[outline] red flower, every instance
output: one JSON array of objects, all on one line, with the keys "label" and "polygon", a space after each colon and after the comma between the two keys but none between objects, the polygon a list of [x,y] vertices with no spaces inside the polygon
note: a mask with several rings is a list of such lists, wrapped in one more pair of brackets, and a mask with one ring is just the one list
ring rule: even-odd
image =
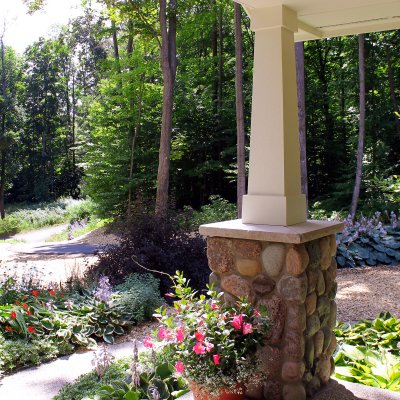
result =
[{"label": "red flower", "polygon": [[205,354],[206,350],[205,346],[203,346],[201,342],[197,342],[195,346],[193,347],[193,351],[197,354],[199,355],[204,354]]},{"label": "red flower", "polygon": [[169,333],[168,330],[162,327],[160,328],[159,328],[157,336],[158,336],[158,338],[162,340],[169,337]]},{"label": "red flower", "polygon": [[20,305],[20,303],[21,302],[17,301],[16,300],[15,305]]},{"label": "red flower", "polygon": [[153,348],[153,343],[150,337],[148,337],[144,339],[143,342],[144,346],[147,348]]},{"label": "red flower", "polygon": [[242,326],[243,319],[243,315],[241,314],[237,315],[235,315],[232,321],[232,326],[237,330],[241,330]]},{"label": "red flower", "polygon": [[205,336],[201,331],[197,331],[195,334],[195,339],[200,342],[204,341],[205,337]]},{"label": "red flower", "polygon": [[32,290],[31,293],[34,297],[37,297],[39,294],[40,293],[36,290]]},{"label": "red flower", "polygon": [[220,357],[217,353],[216,355],[213,355],[213,361],[215,365],[219,365],[220,363]]},{"label": "red flower", "polygon": [[30,315],[28,316],[32,315],[32,312],[30,310],[27,310],[27,315]]},{"label": "red flower", "polygon": [[7,332],[13,332],[13,328],[9,326],[6,326],[5,328]]},{"label": "red flower", "polygon": [[64,296],[64,294],[63,293],[59,293],[59,298],[63,298]]},{"label": "red flower", "polygon": [[179,327],[177,331],[176,332],[176,338],[177,342],[183,342],[184,340],[185,334],[184,336],[184,331],[182,327]]},{"label": "red flower", "polygon": [[244,335],[249,334],[253,332],[253,327],[251,323],[245,323],[244,322],[242,330]]},{"label": "red flower", "polygon": [[262,316],[261,315],[259,311],[258,310],[254,310],[254,316],[258,318]]},{"label": "red flower", "polygon": [[180,360],[176,362],[175,367],[176,371],[179,373],[183,373],[184,369],[184,364]]},{"label": "red flower", "polygon": [[49,292],[50,296],[56,296],[56,292],[52,289],[50,289]]},{"label": "red flower", "polygon": [[28,311],[29,309],[28,305],[26,303],[22,303],[22,306],[25,311]]},{"label": "red flower", "polygon": [[34,327],[30,326],[28,326],[28,332],[30,333],[34,333],[36,330]]},{"label": "red flower", "polygon": [[10,314],[10,318],[13,320],[15,320],[17,317],[17,315],[15,311],[12,311]]}]

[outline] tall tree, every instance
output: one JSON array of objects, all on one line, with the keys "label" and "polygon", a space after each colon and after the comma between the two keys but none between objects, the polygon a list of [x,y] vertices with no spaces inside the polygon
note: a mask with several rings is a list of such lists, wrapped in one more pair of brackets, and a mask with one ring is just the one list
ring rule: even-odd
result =
[{"label": "tall tree", "polygon": [[20,161],[15,155],[16,149],[19,147],[16,135],[21,125],[21,112],[18,106],[17,100],[18,96],[18,83],[20,72],[20,61],[13,50],[5,45],[3,38],[4,32],[0,37],[0,215],[1,219],[5,219],[5,197],[6,191],[12,187],[14,179],[19,167]]},{"label": "tall tree", "polygon": [[307,215],[308,213],[308,186],[307,163],[306,140],[306,115],[305,92],[305,79],[304,56],[304,42],[298,42],[295,44],[296,66],[297,85],[298,107],[299,135],[300,149],[301,182],[302,193],[306,196],[306,203]]},{"label": "tall tree", "polygon": [[174,86],[176,77],[177,63],[176,41],[177,17],[177,0],[160,0],[160,10],[159,15],[160,19],[161,39],[161,65],[163,77],[163,96],[162,119],[159,155],[159,162],[157,178],[157,189],[155,214],[161,217],[165,217],[168,210],[168,200],[171,146],[172,124],[172,118],[174,95]]},{"label": "tall tree", "polygon": [[358,142],[357,157],[355,181],[350,213],[353,219],[355,218],[359,199],[362,177],[364,150],[365,133],[366,99],[365,69],[365,34],[361,34],[358,36],[359,52],[359,129]]},{"label": "tall tree", "polygon": [[244,109],[243,77],[243,35],[241,21],[241,5],[235,2],[234,7],[235,48],[236,66],[235,74],[236,102],[237,143],[237,215],[240,219],[242,215],[242,201],[245,194],[246,187],[245,154],[245,132]]}]

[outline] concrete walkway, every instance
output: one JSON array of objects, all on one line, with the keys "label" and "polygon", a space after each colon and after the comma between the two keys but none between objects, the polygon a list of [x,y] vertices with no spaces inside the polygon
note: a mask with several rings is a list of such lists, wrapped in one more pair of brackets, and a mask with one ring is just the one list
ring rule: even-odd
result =
[{"label": "concrete walkway", "polygon": [[[81,375],[90,372],[93,368],[92,364],[93,354],[92,350],[87,352],[79,352],[36,367],[32,367],[3,378],[0,382],[0,399],[15,400],[25,399],[38,400],[51,400],[65,384],[72,382]],[[331,380],[312,400],[400,400],[400,394],[386,390],[378,389],[342,381]],[[129,341],[107,347],[116,358],[119,358],[132,355],[132,342]],[[189,392],[179,400],[193,400],[193,395]],[[139,351],[144,349],[143,345],[139,344]]]}]

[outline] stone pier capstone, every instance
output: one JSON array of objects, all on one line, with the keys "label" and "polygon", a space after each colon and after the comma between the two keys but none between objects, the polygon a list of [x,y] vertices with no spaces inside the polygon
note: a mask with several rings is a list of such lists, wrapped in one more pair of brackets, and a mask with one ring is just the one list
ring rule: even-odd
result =
[{"label": "stone pier capstone", "polygon": [[258,352],[267,378],[262,388],[251,388],[247,396],[254,399],[283,400],[304,400],[312,397],[321,387],[327,383],[334,369],[332,355],[336,347],[336,339],[332,331],[336,321],[336,308],[335,298],[337,286],[336,281],[336,243],[335,234],[343,228],[342,224],[337,222],[313,221],[287,227],[242,224],[240,220],[238,220],[200,226],[200,233],[207,237],[207,252],[211,273],[210,280],[218,290],[223,291],[225,301],[234,302],[239,296],[245,296],[257,307],[262,305],[267,307],[272,326],[264,345]]}]

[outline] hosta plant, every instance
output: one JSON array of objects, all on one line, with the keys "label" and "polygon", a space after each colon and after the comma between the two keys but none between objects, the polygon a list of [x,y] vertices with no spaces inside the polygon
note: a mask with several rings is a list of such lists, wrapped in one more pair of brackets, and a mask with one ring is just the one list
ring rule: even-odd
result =
[{"label": "hosta plant", "polygon": [[181,374],[191,383],[212,396],[217,396],[221,389],[227,389],[232,392],[241,391],[250,383],[258,384],[263,378],[259,363],[256,356],[257,347],[262,344],[265,337],[270,328],[270,321],[266,314],[266,309],[256,309],[244,299],[240,300],[233,304],[226,304],[221,301],[221,295],[210,289],[206,295],[199,295],[190,288],[187,281],[182,275],[178,274],[174,279],[174,287],[175,295],[178,299],[174,304],[174,312],[171,316],[164,308],[157,310],[155,316],[161,323],[153,338],[147,338],[143,343],[148,347],[153,347],[157,341],[163,345],[163,352],[170,362],[174,364],[176,371]]},{"label": "hosta plant", "polygon": [[370,386],[387,389],[400,392],[400,358],[383,349],[378,350],[373,350],[366,346],[355,346],[346,344],[342,344],[339,349],[335,357],[335,376],[339,379],[359,383]]},{"label": "hosta plant", "polygon": [[337,235],[337,241],[338,243],[336,261],[340,267],[351,267],[363,265],[367,265],[374,266],[378,264],[395,265],[400,262],[400,229],[396,214],[392,212],[389,217],[390,219],[390,225],[384,226],[382,222],[382,216],[380,212],[376,212],[372,218],[367,218],[363,216],[357,221],[353,221],[350,215],[344,222],[345,226],[343,232]]},{"label": "hosta plant", "polygon": [[395,355],[400,356],[400,350],[399,346],[400,340],[400,319],[397,319],[389,313],[382,313],[374,321],[365,320],[353,325],[341,323],[338,324],[334,331],[339,344],[345,343],[351,345],[366,346],[374,350],[384,349],[389,351]]}]

